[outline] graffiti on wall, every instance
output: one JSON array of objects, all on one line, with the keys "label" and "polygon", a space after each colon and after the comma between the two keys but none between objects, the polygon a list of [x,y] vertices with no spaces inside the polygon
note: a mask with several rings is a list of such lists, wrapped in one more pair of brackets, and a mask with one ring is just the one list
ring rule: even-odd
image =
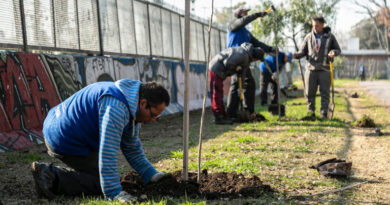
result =
[{"label": "graffiti on wall", "polygon": [[2,93],[1,95],[0,114],[1,123],[0,132],[0,151],[18,149],[36,144],[42,143],[43,141],[41,130],[42,124],[46,115],[50,108],[56,105],[60,102],[55,88],[52,83],[43,63],[40,56],[36,54],[12,53],[1,53],[0,66],[0,81]]},{"label": "graffiti on wall", "polygon": [[[124,78],[136,79],[143,82],[156,81],[162,84],[169,91],[171,98],[171,103],[164,113],[182,112],[184,100],[184,66],[182,62],[163,60],[139,58],[129,58],[119,57],[115,58],[90,56],[58,55],[50,55],[9,52],[2,52],[0,58],[0,152],[17,149],[43,143],[42,126],[48,110],[58,104],[85,86],[100,81],[114,81]],[[201,108],[203,99],[206,82],[205,73],[206,69],[204,64],[190,64],[190,110]],[[228,79],[225,83],[225,95],[228,91],[229,84]]]}]

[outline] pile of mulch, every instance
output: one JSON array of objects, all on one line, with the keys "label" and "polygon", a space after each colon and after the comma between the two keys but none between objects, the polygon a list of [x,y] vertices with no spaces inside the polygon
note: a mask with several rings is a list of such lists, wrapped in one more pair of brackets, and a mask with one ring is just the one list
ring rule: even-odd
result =
[{"label": "pile of mulch", "polygon": [[361,119],[357,120],[354,124],[356,127],[367,128],[372,128],[376,127],[376,125],[373,119],[366,115],[363,115]]},{"label": "pile of mulch", "polygon": [[199,185],[197,182],[197,173],[188,173],[188,181],[183,181],[182,176],[182,172],[178,171],[171,173],[171,176],[163,179],[159,182],[145,185],[143,181],[137,173],[132,171],[121,177],[121,182],[123,189],[132,195],[142,199],[142,200],[146,200],[146,195],[148,199],[155,198],[160,198],[165,196],[176,197],[187,196],[191,198],[204,198],[212,200],[219,199],[246,197],[251,197],[255,198],[267,194],[274,192],[269,185],[264,185],[262,181],[256,176],[247,178],[242,174],[238,174],[234,172],[230,173],[220,172],[222,173],[212,173],[208,174],[207,170],[203,170],[201,175]]}]

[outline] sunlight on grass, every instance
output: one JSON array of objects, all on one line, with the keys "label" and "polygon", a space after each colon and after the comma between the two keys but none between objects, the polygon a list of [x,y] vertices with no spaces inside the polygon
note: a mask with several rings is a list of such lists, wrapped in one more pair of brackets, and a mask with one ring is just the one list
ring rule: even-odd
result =
[{"label": "sunlight on grass", "polygon": [[174,158],[182,159],[183,157],[183,151],[181,150],[177,150],[179,151],[171,151],[171,157]]},{"label": "sunlight on grass", "polygon": [[239,138],[235,141],[241,143],[249,143],[256,142],[259,140],[257,139],[252,136],[244,136]]},{"label": "sunlight on grass", "polygon": [[[213,124],[208,127],[208,139],[204,141],[202,147],[201,168],[206,169],[210,172],[237,172],[249,176],[255,175],[260,177],[266,184],[270,184],[273,188],[279,191],[281,195],[288,195],[294,193],[314,193],[329,189],[339,188],[351,184],[348,180],[340,181],[322,176],[315,170],[308,168],[312,165],[329,158],[337,157],[348,147],[352,119],[351,115],[349,93],[337,90],[335,96],[335,103],[336,107],[333,119],[329,120],[301,121],[300,119],[306,116],[307,108],[304,97],[286,99],[282,102],[286,105],[286,118],[278,122],[278,116],[273,116],[268,112],[267,107],[257,104],[255,110],[265,116],[268,121],[262,122],[235,124],[231,126],[217,126]],[[170,170],[182,170],[182,150],[172,151],[170,157],[159,162],[162,167],[166,167]],[[381,115],[386,112],[381,106],[373,106],[372,101],[362,95],[364,105],[369,109],[371,115],[380,123],[389,122],[389,115]],[[190,148],[189,171],[197,171],[197,145]],[[336,80],[336,87],[340,87],[357,82],[354,80]],[[321,97],[316,96],[316,116],[319,116],[320,102]]]}]

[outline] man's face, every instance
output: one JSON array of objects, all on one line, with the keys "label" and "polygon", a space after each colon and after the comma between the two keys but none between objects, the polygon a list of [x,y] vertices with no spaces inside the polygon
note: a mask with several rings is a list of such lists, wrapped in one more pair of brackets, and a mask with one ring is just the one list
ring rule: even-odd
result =
[{"label": "man's face", "polygon": [[248,15],[248,11],[242,11],[241,13],[241,17],[247,16]]},{"label": "man's face", "polygon": [[319,34],[323,32],[324,24],[325,23],[321,23],[317,21],[312,21],[312,26],[314,33]]},{"label": "man's face", "polygon": [[284,61],[286,64],[289,60],[288,61],[288,56],[286,55],[284,55]]},{"label": "man's face", "polygon": [[155,106],[150,106],[146,99],[141,99],[139,103],[139,108],[135,121],[138,122],[142,123],[155,122],[159,117],[164,110],[166,106],[165,103],[162,103]]}]

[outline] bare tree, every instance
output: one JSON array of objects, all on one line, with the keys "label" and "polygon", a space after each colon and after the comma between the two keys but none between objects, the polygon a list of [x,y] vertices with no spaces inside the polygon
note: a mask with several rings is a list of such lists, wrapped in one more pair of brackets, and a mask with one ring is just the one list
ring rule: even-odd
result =
[{"label": "bare tree", "polygon": [[387,0],[367,0],[365,1],[353,0],[351,1],[362,9],[356,12],[363,14],[367,14],[374,24],[376,32],[376,36],[380,45],[380,47],[388,51],[389,51],[389,34],[390,36],[389,29],[390,23],[389,19],[390,15],[390,9]]}]

